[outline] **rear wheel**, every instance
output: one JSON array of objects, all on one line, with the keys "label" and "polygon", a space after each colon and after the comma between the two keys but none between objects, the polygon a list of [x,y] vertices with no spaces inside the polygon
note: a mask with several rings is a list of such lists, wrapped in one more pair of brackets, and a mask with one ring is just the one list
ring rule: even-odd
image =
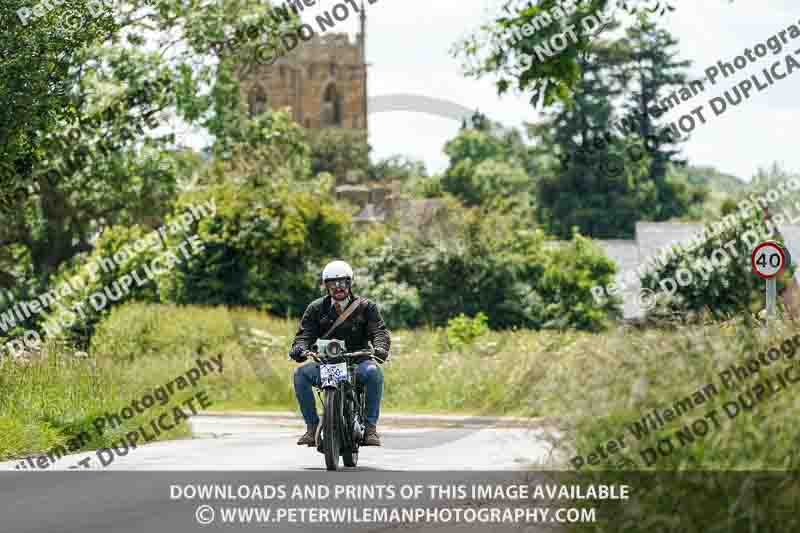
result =
[{"label": "rear wheel", "polygon": [[323,442],[323,447],[327,471],[334,471],[338,469],[340,452],[340,448],[339,421],[341,417],[340,402],[341,395],[337,389],[326,389],[324,396]]},{"label": "rear wheel", "polygon": [[345,430],[348,436],[347,443],[343,446],[342,455],[343,462],[346,467],[356,467],[358,460],[358,452],[359,444],[355,429],[356,419],[355,404],[351,393],[345,401],[344,420],[346,425]]}]

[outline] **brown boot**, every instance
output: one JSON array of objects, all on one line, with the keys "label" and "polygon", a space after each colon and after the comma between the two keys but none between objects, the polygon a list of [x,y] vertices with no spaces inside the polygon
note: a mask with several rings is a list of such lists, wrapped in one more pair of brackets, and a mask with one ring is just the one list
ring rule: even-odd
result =
[{"label": "brown boot", "polygon": [[362,446],[381,446],[380,436],[378,435],[376,426],[368,424],[366,424]]},{"label": "brown boot", "polygon": [[307,425],[307,429],[306,433],[302,436],[300,438],[297,442],[298,445],[306,445],[312,447],[316,445],[315,441],[315,437],[317,429],[317,425]]}]

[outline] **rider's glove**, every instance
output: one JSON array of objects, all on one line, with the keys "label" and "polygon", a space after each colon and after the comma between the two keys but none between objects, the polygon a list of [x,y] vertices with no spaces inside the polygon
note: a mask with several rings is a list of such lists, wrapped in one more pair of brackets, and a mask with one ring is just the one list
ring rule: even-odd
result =
[{"label": "rider's glove", "polygon": [[289,357],[295,361],[299,363],[305,362],[308,358],[305,354],[306,351],[304,347],[297,345],[291,349],[289,353]]},{"label": "rider's glove", "polygon": [[375,348],[373,353],[374,357],[379,363],[383,364],[388,359],[389,355],[388,351],[382,348]]}]

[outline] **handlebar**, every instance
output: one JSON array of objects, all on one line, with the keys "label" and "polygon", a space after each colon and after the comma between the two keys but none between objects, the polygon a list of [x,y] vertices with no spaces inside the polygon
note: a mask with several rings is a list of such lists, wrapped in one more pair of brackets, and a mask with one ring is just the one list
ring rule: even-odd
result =
[{"label": "handlebar", "polygon": [[[371,350],[364,350],[362,351],[351,352],[347,352],[331,357],[335,359],[338,358],[353,358],[366,356],[373,357],[375,353]],[[318,354],[317,352],[310,351],[306,351],[305,355],[312,358],[317,362],[322,362],[322,358]]]}]

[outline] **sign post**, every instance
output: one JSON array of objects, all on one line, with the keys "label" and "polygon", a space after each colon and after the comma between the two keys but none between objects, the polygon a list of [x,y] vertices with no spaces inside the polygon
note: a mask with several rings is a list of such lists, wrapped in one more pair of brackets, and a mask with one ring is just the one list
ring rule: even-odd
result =
[{"label": "sign post", "polygon": [[774,317],[776,314],[776,282],[774,278],[766,279],[766,309],[768,317]]},{"label": "sign post", "polygon": [[776,282],[775,278],[784,270],[787,261],[786,254],[782,246],[774,240],[769,240],[761,243],[753,250],[751,257],[751,262],[754,273],[760,277],[766,280],[766,305],[767,321],[776,316],[777,305]]}]

